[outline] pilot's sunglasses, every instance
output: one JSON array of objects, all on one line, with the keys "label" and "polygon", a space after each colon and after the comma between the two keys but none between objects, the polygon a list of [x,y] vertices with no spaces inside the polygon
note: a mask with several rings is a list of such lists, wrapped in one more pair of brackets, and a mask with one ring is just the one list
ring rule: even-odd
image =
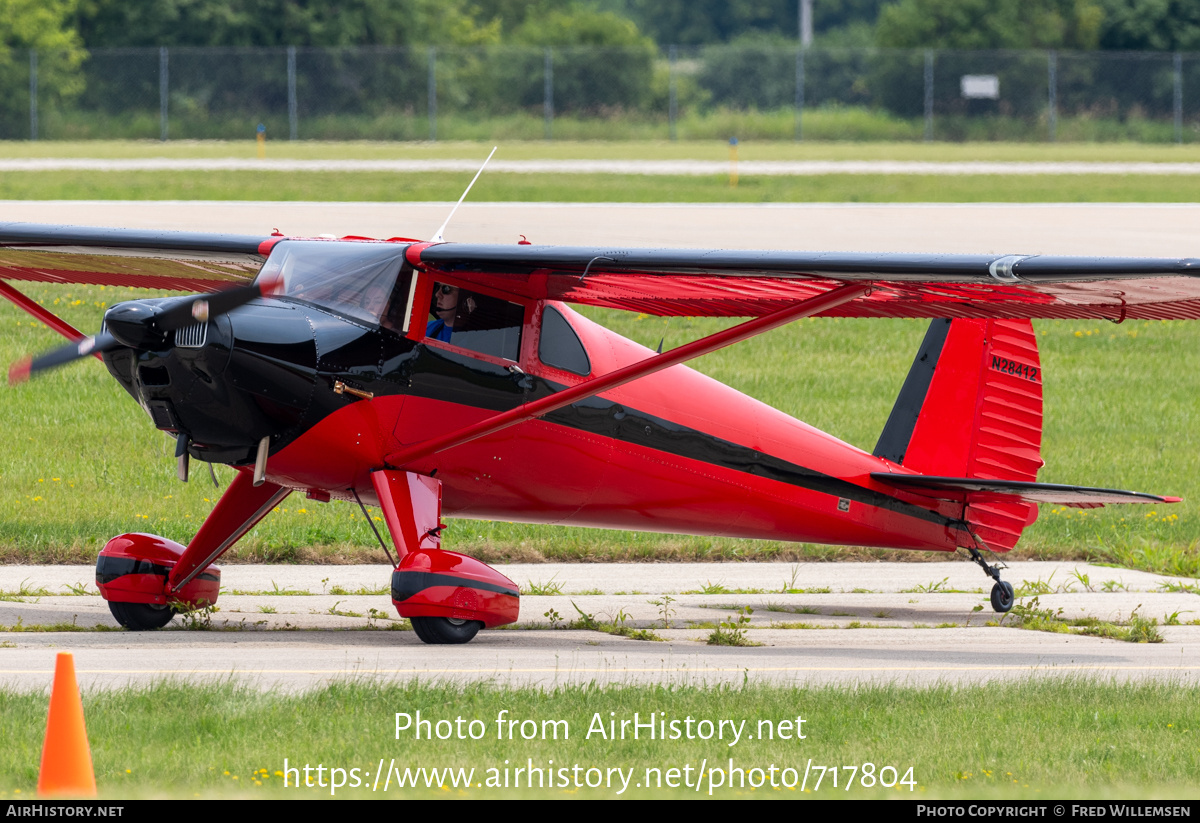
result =
[{"label": "pilot's sunglasses", "polygon": [[448,295],[457,288],[449,285],[442,285],[436,290],[436,294],[443,295]]}]

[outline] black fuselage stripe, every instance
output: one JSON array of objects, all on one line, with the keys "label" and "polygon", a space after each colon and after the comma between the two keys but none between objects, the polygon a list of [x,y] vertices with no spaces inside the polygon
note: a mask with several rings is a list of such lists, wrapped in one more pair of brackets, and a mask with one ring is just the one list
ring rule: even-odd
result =
[{"label": "black fuselage stripe", "polygon": [[[164,577],[169,577],[172,567],[160,564],[147,560],[140,560],[135,558],[115,557],[100,555],[97,560],[96,577],[99,584],[107,584],[121,577],[132,574],[146,574]],[[199,578],[211,581],[219,581],[219,573],[215,570],[207,570],[198,575]]]},{"label": "black fuselage stripe", "polygon": [[519,598],[519,592],[502,586],[448,574],[420,571],[397,570],[392,575],[391,594],[393,601],[402,602],[431,587],[463,587],[498,593]]},{"label": "black fuselage stripe", "polygon": [[[598,395],[546,414],[543,419],[554,424],[716,466],[848,500],[950,528],[962,528],[962,522],[907,502],[885,492],[877,491],[767,454],[639,410],[629,409]],[[523,373],[518,381],[503,368],[430,347],[417,345],[407,365],[412,371],[384,374],[376,389],[469,406],[484,411],[503,412],[563,390],[566,385]]]},{"label": "black fuselage stripe", "polygon": [[853,483],[648,414],[627,408],[599,397],[594,397],[545,415],[545,419],[556,424],[732,470],[849,500],[944,526],[958,526],[959,521],[878,491],[868,489]]}]

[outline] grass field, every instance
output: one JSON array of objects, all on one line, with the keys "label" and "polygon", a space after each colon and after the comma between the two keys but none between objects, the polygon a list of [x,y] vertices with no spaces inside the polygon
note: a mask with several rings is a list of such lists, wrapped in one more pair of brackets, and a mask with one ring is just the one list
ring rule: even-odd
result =
[{"label": "grass field", "polygon": [[[1170,507],[1110,507],[1092,511],[1045,506],[1019,548],[1021,556],[1105,560],[1166,573],[1200,573],[1200,422],[1195,398],[1200,392],[1200,327],[1185,322],[1112,324],[1057,321],[1037,324],[1046,376],[1045,481],[1126,488],[1182,496],[1186,502]],[[187,485],[175,481],[172,442],[155,430],[100,364],[87,360],[0,394],[0,419],[22,421],[0,430],[0,557],[10,562],[90,562],[107,537],[128,531],[151,531],[185,543],[219,496],[200,465]],[[866,450],[873,447],[925,329],[922,321],[809,319],[703,358],[694,365],[711,375]],[[456,520],[447,534],[447,547],[492,560],[815,558],[845,556],[826,547]],[[290,497],[231,552],[227,560],[383,559],[366,522],[352,505],[322,504]],[[104,306],[147,292],[25,284],[29,293],[79,328],[97,328]],[[665,336],[668,349],[717,329],[721,321],[653,318],[616,312],[591,311],[594,318],[652,348]],[[8,304],[0,305],[0,359],[11,363],[24,353],[58,345],[60,338]],[[223,486],[231,470],[217,467]]]},{"label": "grass field", "polygon": [[[562,687],[549,690],[419,684],[380,686],[350,682],[303,694],[260,693],[232,685],[169,685],[91,694],[83,700],[99,790],[106,797],[378,798],[432,797],[708,797],[731,798],[841,798],[1168,799],[1192,797],[1200,760],[1200,689],[1176,684],[1124,685],[1065,680],[918,689],[895,686],[843,688]],[[6,745],[0,751],[0,799],[28,798],[34,789],[45,716],[45,695],[0,693]],[[600,782],[590,768],[622,768],[629,786],[613,775],[614,787],[513,788],[516,767],[551,768],[568,768],[567,779]],[[633,719],[636,711],[644,724],[651,712],[680,723],[681,739],[628,739],[603,739],[592,723]],[[418,788],[371,788],[381,757],[385,769],[475,769],[469,787],[449,776],[417,775]],[[419,713],[423,720],[463,720],[463,739],[416,740],[411,729],[396,733],[395,713]],[[295,774],[283,788],[285,757],[289,767],[323,765],[325,788],[294,789]],[[535,720],[537,739],[497,739],[496,719],[504,709],[508,720]],[[739,742],[730,746],[732,725],[723,727],[724,739],[700,740],[701,720],[745,722]],[[362,787],[329,788],[331,767],[358,772]],[[764,771],[730,788],[730,760],[735,768]],[[680,769],[675,790],[665,784],[670,768]],[[637,787],[662,775],[663,787]],[[774,764],[775,788],[766,777]]]},{"label": "grass field", "polygon": [[[740,175],[738,187],[731,187],[726,173],[708,176],[649,176],[629,174],[578,174],[546,175],[488,172],[470,194],[474,201],[668,202],[1193,202],[1200,198],[1200,179],[1190,176],[1083,175],[1079,176],[1003,175],[964,176],[835,174],[794,177]],[[0,176],[0,199],[217,200],[446,201],[457,196],[473,176],[469,172],[391,173],[168,171],[9,171]],[[740,160],[1074,161],[1093,162],[1200,162],[1200,145],[946,143],[802,143],[750,141],[739,146]],[[0,158],[88,157],[93,158],[254,158],[255,143],[174,141],[48,142],[0,142]],[[727,160],[730,152],[724,141],[526,142],[501,143],[497,156],[504,159]],[[296,142],[271,143],[267,157],[283,159],[465,159],[482,162],[492,145],[475,142],[428,143]]]},{"label": "grass field", "polygon": [[[835,174],[798,177],[740,176],[738,187],[730,187],[728,176],[660,176],[589,174],[539,175],[491,172],[483,176],[470,196],[477,201],[669,202],[1192,202],[1200,198],[1200,180],[1193,177],[1113,175],[1055,176],[1023,175],[952,176]],[[453,199],[472,177],[470,173],[195,172],[10,171],[0,176],[0,200],[44,199],[221,200],[445,201]],[[739,160],[812,160],[1166,162],[1200,162],[1200,144],[1172,145],[1120,143],[880,143],[743,141],[739,147]],[[255,158],[255,142],[189,141],[96,141],[92,142],[0,141],[0,158]],[[729,160],[729,148],[724,141],[502,141],[497,156],[504,159]],[[481,142],[270,142],[268,159],[464,159],[482,162],[493,144]]]},{"label": "grass field", "polygon": [[[740,160],[842,160],[971,161],[1200,162],[1200,144],[1095,143],[911,142],[858,142],[742,140],[738,148]],[[672,159],[727,160],[730,152],[726,140],[634,140],[628,141],[502,140],[390,142],[384,141],[267,141],[267,159],[478,159],[481,163],[494,144],[499,146],[496,159],[517,160],[542,159],[572,159],[657,160]],[[114,141],[0,141],[0,158],[78,157],[83,158],[256,158],[257,146],[252,138],[244,141],[140,140]]]},{"label": "grass field", "polygon": [[[471,191],[472,201],[521,202],[920,202],[1194,202],[1200,198],[1200,176],[1142,177],[1131,175],[1044,176],[1040,175],[873,175],[839,174],[789,177],[740,175],[738,186],[731,187],[728,176],[662,176],[599,174],[538,175],[487,172]],[[241,200],[399,202],[406,201],[453,201],[472,179],[472,172],[393,173],[181,171],[74,171],[8,172],[0,176],[0,200]]]}]

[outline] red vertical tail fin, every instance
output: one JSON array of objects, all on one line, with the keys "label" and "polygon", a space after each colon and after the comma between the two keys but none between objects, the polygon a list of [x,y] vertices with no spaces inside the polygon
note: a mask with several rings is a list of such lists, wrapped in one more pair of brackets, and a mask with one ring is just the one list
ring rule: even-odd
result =
[{"label": "red vertical tail fin", "polygon": [[[996,480],[1034,481],[1043,463],[1040,453],[1042,426],[1042,375],[1034,330],[1028,320],[960,319],[933,321],[874,452],[920,474]],[[991,549],[1011,549],[1024,529],[1036,519],[1037,509],[1033,503],[972,500],[963,514],[977,537]]]}]

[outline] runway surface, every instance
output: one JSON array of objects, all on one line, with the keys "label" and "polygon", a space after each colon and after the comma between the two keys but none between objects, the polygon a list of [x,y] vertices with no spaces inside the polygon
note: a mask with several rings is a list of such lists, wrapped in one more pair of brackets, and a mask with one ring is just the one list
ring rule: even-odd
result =
[{"label": "runway surface", "polygon": [[[849,564],[589,565],[507,567],[505,572],[524,587],[563,593],[524,597],[518,629],[486,632],[464,647],[424,647],[411,632],[393,631],[386,567],[226,567],[222,600],[206,631],[173,630],[154,633],[34,631],[0,633],[0,684],[26,689],[47,687],[56,650],[73,649],[84,688],[109,687],[168,678],[236,678],[259,687],[300,688],[349,677],[480,680],[512,684],[765,681],[795,683],[901,682],[913,684],[1053,676],[1194,681],[1200,677],[1200,625],[1162,626],[1165,643],[1149,645],[984,625],[995,618],[986,602],[988,582],[977,567],[961,563]],[[536,243],[831,250],[1192,256],[1200,249],[1200,205],[1085,204],[801,205],[467,203],[446,232],[451,241],[515,242],[523,233]],[[292,235],[339,234],[430,237],[451,209],[449,203],[6,202],[0,202],[0,220],[268,234],[274,227]],[[1127,619],[1132,614],[1185,623],[1200,616],[1200,599],[1159,576],[1073,564],[1015,564],[1005,579],[1041,592],[1040,606],[1105,619]],[[6,626],[114,625],[99,597],[71,594],[66,587],[92,581],[89,567],[0,567],[0,622]],[[760,647],[711,647],[702,643],[716,624],[752,607],[750,636]],[[654,629],[666,642],[638,641],[594,631],[554,628],[579,618],[579,609],[600,621]],[[671,594],[670,615],[649,601]]]},{"label": "runway surface", "polygon": [[[444,235],[449,241],[515,243],[523,236],[537,244],[850,251],[1053,254],[1185,257],[1200,255],[1200,204],[674,204],[466,203],[459,210]],[[0,223],[9,221],[270,235],[274,228],[292,236],[337,235],[431,238],[452,210],[453,203],[362,203],[173,201],[0,201]]]}]

